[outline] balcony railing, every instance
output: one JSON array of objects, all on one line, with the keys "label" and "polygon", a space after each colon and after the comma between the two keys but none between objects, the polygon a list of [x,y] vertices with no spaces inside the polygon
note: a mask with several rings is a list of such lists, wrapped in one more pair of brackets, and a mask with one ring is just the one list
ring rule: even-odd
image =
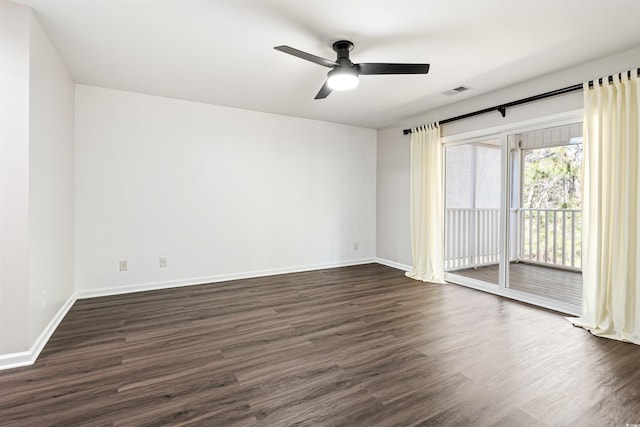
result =
[{"label": "balcony railing", "polygon": [[530,262],[556,266],[574,270],[581,270],[581,246],[582,214],[580,210],[558,209],[520,209],[515,213],[518,217],[519,230],[518,239],[518,259]]},{"label": "balcony railing", "polygon": [[[581,270],[581,235],[582,219],[580,210],[552,209],[511,209],[510,261],[523,261],[573,270]],[[455,270],[499,263],[500,241],[500,230],[499,209],[445,209],[445,270]]]},{"label": "balcony railing", "polygon": [[499,254],[500,250],[499,241],[499,229],[500,225],[499,216],[499,209],[445,209],[445,270],[451,270],[495,264],[499,263]]}]

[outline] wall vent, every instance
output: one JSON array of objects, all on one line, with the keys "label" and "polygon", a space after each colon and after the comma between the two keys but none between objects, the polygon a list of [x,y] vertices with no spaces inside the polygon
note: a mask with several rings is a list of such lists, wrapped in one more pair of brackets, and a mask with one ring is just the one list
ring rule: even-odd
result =
[{"label": "wall vent", "polygon": [[450,90],[446,91],[441,94],[445,95],[450,96],[454,95],[467,91],[471,89],[469,86],[463,85],[461,85],[457,87]]}]

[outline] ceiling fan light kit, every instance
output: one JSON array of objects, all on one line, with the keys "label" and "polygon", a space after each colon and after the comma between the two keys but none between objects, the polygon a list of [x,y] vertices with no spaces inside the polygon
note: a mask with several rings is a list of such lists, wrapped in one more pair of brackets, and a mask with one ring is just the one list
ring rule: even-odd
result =
[{"label": "ceiling fan light kit", "polygon": [[273,47],[277,50],[317,64],[331,69],[328,73],[327,79],[314,99],[321,99],[325,98],[330,94],[332,90],[349,90],[358,86],[360,75],[403,74],[428,74],[430,64],[379,63],[367,63],[353,64],[349,58],[349,53],[355,45],[351,42],[346,40],[341,40],[333,43],[332,47],[338,56],[334,62],[330,60],[307,53],[285,45]]},{"label": "ceiling fan light kit", "polygon": [[327,84],[332,90],[336,90],[341,91],[354,89],[359,83],[358,72],[350,68],[342,68],[336,67],[336,68],[328,72]]}]

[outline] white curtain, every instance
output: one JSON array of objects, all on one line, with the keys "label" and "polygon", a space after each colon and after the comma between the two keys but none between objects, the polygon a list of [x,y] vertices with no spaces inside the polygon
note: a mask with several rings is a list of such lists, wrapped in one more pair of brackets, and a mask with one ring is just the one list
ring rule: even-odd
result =
[{"label": "white curtain", "polygon": [[444,202],[442,170],[442,144],[440,140],[440,131],[438,123],[413,129],[411,136],[410,193],[410,215],[413,268],[406,276],[425,282],[444,283]]},{"label": "white curtain", "polygon": [[584,282],[582,316],[577,319],[568,319],[576,325],[586,328],[596,335],[640,344],[640,263],[639,196],[640,172],[639,137],[640,115],[639,111],[640,87],[637,73],[634,69],[629,76],[625,73],[613,77],[613,83],[608,83],[608,77],[603,78],[601,84],[596,80],[590,89],[588,83],[584,83],[583,196],[583,278]]}]

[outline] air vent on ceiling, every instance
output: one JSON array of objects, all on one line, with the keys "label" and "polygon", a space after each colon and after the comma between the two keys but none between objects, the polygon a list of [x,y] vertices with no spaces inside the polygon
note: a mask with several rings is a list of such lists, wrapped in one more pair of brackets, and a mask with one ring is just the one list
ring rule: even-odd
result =
[{"label": "air vent on ceiling", "polygon": [[445,95],[450,96],[454,95],[467,91],[471,89],[469,86],[463,85],[461,85],[457,87],[450,90],[446,91],[441,94]]}]

